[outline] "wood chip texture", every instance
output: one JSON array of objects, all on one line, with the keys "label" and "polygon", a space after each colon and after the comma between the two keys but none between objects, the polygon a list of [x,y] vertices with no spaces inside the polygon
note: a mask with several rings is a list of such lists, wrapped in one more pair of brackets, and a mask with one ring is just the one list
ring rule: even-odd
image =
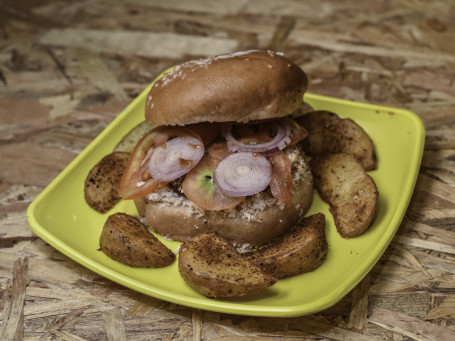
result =
[{"label": "wood chip texture", "polygon": [[[453,340],[455,328],[455,115],[455,3],[451,0],[416,1],[294,0],[167,1],[143,0],[82,2],[34,0],[2,0],[0,8],[0,319],[0,339],[47,340],[370,340]],[[255,48],[279,50],[304,69],[309,79],[308,92],[344,99],[411,110],[423,120],[426,132],[424,155],[415,190],[404,218],[391,245],[361,283],[335,305],[307,316],[285,318],[240,316],[193,309],[152,298],[118,285],[77,264],[35,236],[26,222],[26,210],[31,201],[164,69],[188,60],[228,52]]]}]

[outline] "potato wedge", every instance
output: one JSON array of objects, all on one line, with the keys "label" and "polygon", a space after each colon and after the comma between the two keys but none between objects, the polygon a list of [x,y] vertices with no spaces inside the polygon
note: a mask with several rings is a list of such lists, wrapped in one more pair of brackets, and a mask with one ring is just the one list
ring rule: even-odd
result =
[{"label": "potato wedge", "polygon": [[328,248],[325,232],[325,217],[323,213],[319,213],[314,215],[304,218],[300,225],[273,240],[261,249],[243,254],[246,258],[260,266],[262,270],[270,274],[279,279],[296,275],[312,271],[321,265],[325,258]]},{"label": "potato wedge", "polygon": [[333,154],[312,158],[310,164],[314,177],[314,181],[315,187],[322,199],[330,205],[330,210],[334,218],[336,227],[341,236],[345,238],[355,237],[364,233],[369,227],[375,215],[378,199],[378,191],[375,182],[366,172],[358,160],[352,155],[339,153],[341,154]]},{"label": "potato wedge", "polygon": [[116,213],[109,216],[104,225],[100,238],[100,250],[104,252],[109,257],[121,263],[134,267],[150,267],[155,268],[167,266],[175,261],[175,254],[157,239],[138,218],[122,213]]},{"label": "potato wedge", "polygon": [[126,152],[131,153],[134,149],[138,141],[148,132],[157,126],[146,121],[145,122],[140,123],[128,132],[119,142],[114,149],[114,151],[119,152]]},{"label": "potato wedge", "polygon": [[106,156],[93,167],[86,178],[84,188],[85,199],[89,206],[101,213],[105,213],[115,206],[115,205],[120,199],[118,192],[120,182],[123,172],[126,167],[130,153],[121,152],[115,152]]},{"label": "potato wedge", "polygon": [[296,121],[308,130],[308,137],[301,142],[306,153],[311,156],[317,156],[327,154],[344,153],[354,155],[361,163],[365,170],[370,170],[375,169],[376,165],[375,152],[373,142],[367,134],[357,123],[350,119],[343,119],[331,112],[325,111],[314,111],[299,117]]},{"label": "potato wedge", "polygon": [[251,292],[260,290],[271,286],[276,282],[276,278],[263,272],[257,265],[243,258],[229,242],[213,233],[208,233],[197,236],[180,246],[178,266],[181,275],[188,285],[200,293],[208,297],[221,298],[241,296]]}]

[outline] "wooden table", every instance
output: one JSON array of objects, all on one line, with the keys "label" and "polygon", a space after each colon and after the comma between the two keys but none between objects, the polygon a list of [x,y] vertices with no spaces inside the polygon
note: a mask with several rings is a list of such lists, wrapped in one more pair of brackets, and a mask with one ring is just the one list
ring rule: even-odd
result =
[{"label": "wooden table", "polygon": [[[361,1],[311,0],[307,1],[235,0],[220,2],[172,0],[162,1],[133,0],[121,1],[95,1],[3,0],[0,4],[0,340],[15,335],[16,339],[37,340],[153,340],[276,340],[280,339],[349,340],[455,340],[455,85],[455,2],[449,0],[421,1],[407,0]],[[251,48],[271,49],[283,52],[306,71],[310,79],[309,92],[346,99],[408,109],[418,114],[426,126],[425,151],[416,188],[405,217],[391,245],[366,278],[334,307],[310,316],[290,318],[263,318],[222,314],[187,308],[142,295],[102,278],[59,253],[33,234],[26,221],[26,210],[29,204],[76,155],[139,93],[165,68],[189,59]]]}]

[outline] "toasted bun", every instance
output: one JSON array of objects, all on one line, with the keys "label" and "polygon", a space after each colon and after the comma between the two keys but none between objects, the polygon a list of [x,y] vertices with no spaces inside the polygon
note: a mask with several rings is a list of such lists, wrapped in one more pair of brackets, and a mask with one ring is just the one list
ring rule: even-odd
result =
[{"label": "toasted bun", "polygon": [[297,224],[304,215],[312,201],[313,189],[313,178],[309,167],[303,158],[303,153],[297,148],[288,154],[292,162],[293,174],[293,187],[291,193],[291,206],[285,207],[276,199],[272,196],[269,190],[248,197],[240,204],[231,210],[213,211],[206,211],[199,208],[184,196],[170,189],[152,194],[148,199],[141,198],[135,200],[139,213],[153,230],[171,239],[184,242],[194,236],[209,232],[214,232],[230,241],[238,248],[243,248],[247,250],[251,247],[262,245]]},{"label": "toasted bun", "polygon": [[176,67],[154,83],[149,93],[146,103],[146,120],[156,125],[182,125],[207,121],[212,122],[245,122],[286,116],[296,110],[302,101],[303,95],[307,88],[308,82],[306,75],[300,67],[279,54],[269,51],[258,51],[254,50],[223,55],[187,62]]}]

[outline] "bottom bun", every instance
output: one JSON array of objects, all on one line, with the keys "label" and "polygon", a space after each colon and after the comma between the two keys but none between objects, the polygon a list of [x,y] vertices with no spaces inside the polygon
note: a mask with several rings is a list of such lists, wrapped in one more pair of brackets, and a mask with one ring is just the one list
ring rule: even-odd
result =
[{"label": "bottom bun", "polygon": [[153,193],[146,198],[136,199],[135,202],[140,216],[144,218],[145,222],[151,229],[164,236],[174,240],[183,242],[197,235],[209,232],[213,232],[230,241],[241,251],[246,251],[256,246],[263,245],[295,225],[301,220],[311,204],[313,195],[313,178],[309,167],[304,158],[303,152],[298,148],[293,148],[286,153],[290,158],[292,163],[293,185],[291,192],[291,204],[286,207],[278,200],[272,196],[270,189],[249,197],[232,209],[217,211],[209,211],[199,208],[182,194],[167,186],[158,192]]}]

